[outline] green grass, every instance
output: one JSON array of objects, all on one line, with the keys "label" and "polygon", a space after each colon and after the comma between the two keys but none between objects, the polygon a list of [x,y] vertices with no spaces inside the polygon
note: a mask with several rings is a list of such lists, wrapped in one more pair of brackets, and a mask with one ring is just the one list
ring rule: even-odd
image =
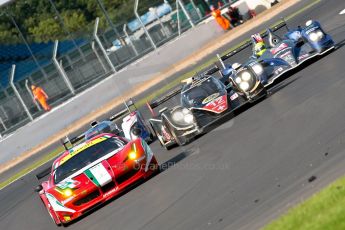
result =
[{"label": "green grass", "polygon": [[58,156],[62,151],[63,153],[64,148],[62,146],[58,148],[47,154],[43,156],[32,164],[26,167],[8,178],[0,183],[0,190],[2,189],[13,182],[17,180],[28,173],[44,164],[49,161],[53,159]]},{"label": "green grass", "polygon": [[[137,107],[144,106],[147,101],[150,101],[158,96],[163,94],[168,91],[180,84],[181,80],[191,77],[196,74],[196,72],[200,71],[213,64],[218,60],[217,57],[213,57],[204,63],[198,66],[192,70],[178,77],[164,85],[163,87],[150,94],[144,98],[140,99],[141,100],[135,102]],[[29,166],[2,182],[0,182],[0,190],[29,172],[40,166],[55,157],[64,149],[59,148],[44,156]],[[322,0],[316,0],[311,3],[303,8],[302,8],[285,18],[288,20],[300,14],[307,9],[313,6]],[[239,47],[249,41],[249,38],[235,46],[230,48],[220,55],[223,55]],[[280,23],[280,21],[275,24],[270,27],[273,27]]]},{"label": "green grass", "polygon": [[345,229],[345,220],[344,216],[345,210],[345,177],[342,177],[304,202],[289,210],[287,213],[263,228],[265,230],[305,230],[341,230]]}]

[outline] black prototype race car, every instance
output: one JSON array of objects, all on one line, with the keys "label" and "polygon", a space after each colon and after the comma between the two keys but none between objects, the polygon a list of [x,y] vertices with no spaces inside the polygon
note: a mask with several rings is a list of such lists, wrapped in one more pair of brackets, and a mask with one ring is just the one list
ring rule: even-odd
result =
[{"label": "black prototype race car", "polygon": [[185,85],[183,87],[171,92],[167,95],[147,105],[154,115],[153,108],[158,106],[177,95],[180,94],[180,105],[169,108],[165,107],[158,112],[160,113],[149,120],[150,124],[162,146],[168,149],[174,144],[183,145],[187,143],[196,136],[203,133],[205,127],[211,124],[245,104],[247,100],[237,92],[234,88],[225,86],[222,81],[212,76],[199,76],[184,80]]}]

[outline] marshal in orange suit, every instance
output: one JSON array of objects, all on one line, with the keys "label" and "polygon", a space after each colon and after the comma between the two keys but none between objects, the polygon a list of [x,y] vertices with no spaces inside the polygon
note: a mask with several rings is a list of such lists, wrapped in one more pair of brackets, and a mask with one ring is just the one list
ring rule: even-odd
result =
[{"label": "marshal in orange suit", "polygon": [[220,26],[221,26],[223,30],[229,30],[230,28],[230,24],[229,20],[228,20],[224,17],[221,15],[221,11],[219,9],[215,9],[215,8],[216,7],[212,6],[211,5],[212,15]]},{"label": "marshal in orange suit", "polygon": [[48,98],[49,98],[45,91],[40,87],[33,85],[31,87],[33,95],[35,100],[37,100],[45,111],[50,111],[51,109],[51,108],[47,102]]}]

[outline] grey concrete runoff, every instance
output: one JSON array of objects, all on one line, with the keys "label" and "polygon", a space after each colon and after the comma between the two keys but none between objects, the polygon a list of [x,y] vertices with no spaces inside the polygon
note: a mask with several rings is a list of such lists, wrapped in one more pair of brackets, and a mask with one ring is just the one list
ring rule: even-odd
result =
[{"label": "grey concrete runoff", "polygon": [[[343,62],[345,55],[344,41],[345,37],[344,16],[338,14],[345,6],[345,2],[341,0],[324,0],[290,21],[294,26],[311,18],[320,20],[327,31],[331,33],[339,44],[338,49],[313,63],[311,63],[279,84],[274,88],[271,96],[255,105],[247,107],[233,119],[226,122],[182,148],[178,147],[170,151],[164,151],[156,141],[151,145],[165,171],[114,200],[68,227],[68,229],[95,229],[154,230],[158,229],[171,230],[238,230],[259,229],[269,221],[283,213],[294,204],[301,201],[345,172],[344,164],[345,160],[345,78]],[[37,183],[33,175],[41,168],[0,191],[0,229],[16,230],[33,229],[57,229],[33,189]],[[287,14],[296,11],[311,1],[303,1],[282,14]],[[317,179],[309,183],[308,179],[313,176]]]}]

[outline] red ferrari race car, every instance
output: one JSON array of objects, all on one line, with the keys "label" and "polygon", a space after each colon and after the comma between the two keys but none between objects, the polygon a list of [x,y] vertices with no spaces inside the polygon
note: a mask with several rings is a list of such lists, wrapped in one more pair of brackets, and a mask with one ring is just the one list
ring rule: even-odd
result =
[{"label": "red ferrari race car", "polygon": [[55,160],[50,171],[48,180],[44,182],[35,189],[38,193],[54,222],[58,225],[64,225],[74,220],[93,208],[118,195],[130,186],[153,175],[160,170],[156,159],[150,148],[145,141],[139,138],[135,140],[130,141],[112,134],[101,134],[91,139],[79,144],[68,150]]}]

